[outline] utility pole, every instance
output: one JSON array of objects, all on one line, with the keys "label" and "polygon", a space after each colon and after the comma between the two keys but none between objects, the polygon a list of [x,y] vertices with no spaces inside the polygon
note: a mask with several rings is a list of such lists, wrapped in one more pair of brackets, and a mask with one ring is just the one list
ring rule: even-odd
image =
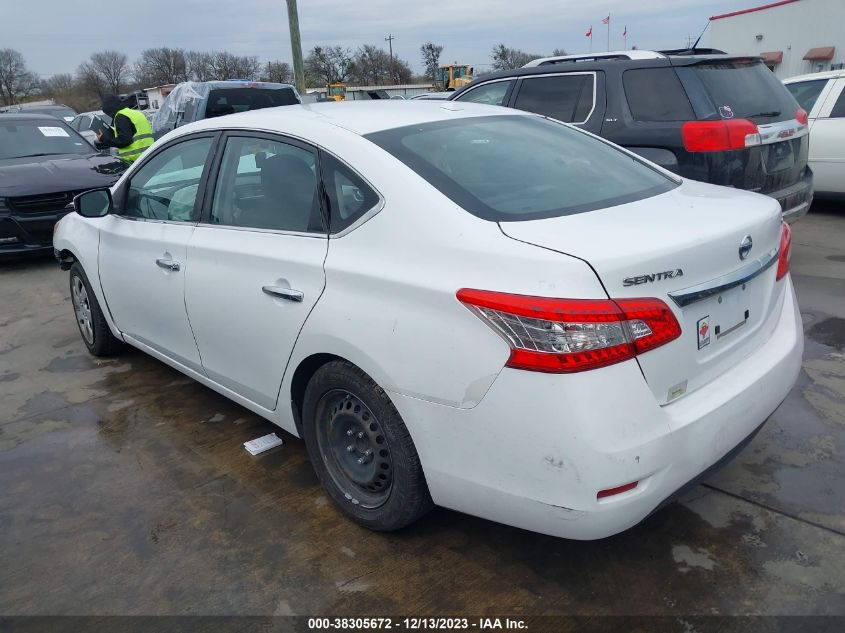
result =
[{"label": "utility pole", "polygon": [[305,78],[298,17],[297,4],[296,0],[286,0],[289,20],[289,25],[292,54],[295,87],[300,94],[304,96],[306,92]]},{"label": "utility pole", "polygon": [[394,76],[394,68],[392,46],[392,42],[395,38],[391,33],[384,39],[389,42],[390,62],[390,77],[391,85],[395,81]]}]

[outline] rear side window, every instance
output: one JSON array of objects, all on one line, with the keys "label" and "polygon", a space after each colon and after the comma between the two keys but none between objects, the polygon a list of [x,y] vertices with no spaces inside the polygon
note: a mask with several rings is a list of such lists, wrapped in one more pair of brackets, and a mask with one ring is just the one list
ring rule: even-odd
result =
[{"label": "rear side window", "polygon": [[379,196],[366,182],[346,165],[333,156],[325,153],[321,155],[321,165],[325,189],[329,199],[329,212],[331,228],[331,233],[337,233],[347,228],[378,204]]},{"label": "rear side window", "polygon": [[839,97],[830,114],[830,118],[845,118],[845,90],[843,90]]},{"label": "rear side window", "polygon": [[688,93],[692,90],[704,91],[712,104],[712,109],[708,112],[698,112],[700,118],[750,118],[759,123],[768,123],[794,119],[798,109],[798,104],[786,88],[762,62],[750,62],[742,60],[726,60],[676,68],[677,72]]},{"label": "rear side window", "polygon": [[677,186],[676,182],[646,164],[609,144],[568,126],[534,116],[518,115],[479,117],[409,126],[370,134],[367,138],[399,159],[455,203],[474,215],[489,221],[521,221],[570,215],[627,203],[664,193]]},{"label": "rear side window", "polygon": [[503,105],[506,97],[514,81],[498,81],[479,86],[460,95],[457,100],[490,105]]},{"label": "rear side window", "polygon": [[789,91],[799,104],[807,113],[811,112],[821,93],[829,81],[824,79],[822,80],[815,80],[791,83],[786,86]]},{"label": "rear side window", "polygon": [[205,118],[211,118],[241,112],[271,107],[290,105],[299,103],[293,90],[288,88],[274,89],[248,88],[231,88],[227,89],[215,89],[210,91],[206,108]]},{"label": "rear side window", "polygon": [[636,121],[652,122],[688,121],[696,118],[688,98],[680,81],[672,68],[653,68],[649,69],[637,69],[625,71],[623,75],[623,82],[627,101],[633,117]]},{"label": "rear side window", "polygon": [[595,77],[591,74],[568,74],[546,77],[524,78],[521,83],[514,107],[518,109],[536,113],[569,123],[585,123],[593,109]]}]

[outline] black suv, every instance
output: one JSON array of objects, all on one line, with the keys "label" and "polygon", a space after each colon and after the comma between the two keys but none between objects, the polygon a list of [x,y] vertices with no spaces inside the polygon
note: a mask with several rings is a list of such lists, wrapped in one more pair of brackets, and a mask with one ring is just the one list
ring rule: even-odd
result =
[{"label": "black suv", "polygon": [[521,68],[484,75],[457,92],[449,99],[506,106],[541,114],[577,126],[608,139],[683,177],[767,194],[780,202],[785,219],[792,222],[807,212],[812,201],[812,173],[807,165],[809,136],[806,113],[760,58],[729,56],[718,51],[696,49],[687,51],[640,51],[538,59]]}]

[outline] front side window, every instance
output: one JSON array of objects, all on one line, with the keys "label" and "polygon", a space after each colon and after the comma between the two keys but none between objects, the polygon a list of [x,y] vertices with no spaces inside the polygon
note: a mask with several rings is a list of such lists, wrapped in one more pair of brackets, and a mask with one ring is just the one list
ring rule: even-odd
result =
[{"label": "front side window", "polygon": [[607,143],[570,127],[534,115],[476,117],[397,128],[367,135],[368,139],[403,162],[456,204],[482,219],[493,221],[520,221],[556,217],[586,212],[645,199],[674,189],[677,183],[640,160]]},{"label": "front side window", "polygon": [[313,151],[278,140],[249,137],[232,137],[227,141],[213,199],[210,222],[214,224],[237,227],[298,232],[324,232],[320,203],[317,193],[316,157]]},{"label": "front side window", "polygon": [[821,93],[827,84],[827,79],[815,80],[791,83],[786,85],[787,88],[802,108],[809,114],[815,105]]},{"label": "front side window", "polygon": [[591,74],[571,74],[546,77],[523,78],[514,106],[518,109],[535,113],[569,123],[585,123],[593,108],[595,77]]},{"label": "front side window", "polygon": [[324,183],[329,200],[329,214],[332,234],[344,230],[377,205],[379,201],[379,196],[366,182],[346,165],[333,156],[324,153],[321,160]]},{"label": "front side window", "polygon": [[514,82],[512,79],[507,81],[498,81],[482,85],[463,93],[455,100],[491,105],[503,105],[510,88]]},{"label": "front side window", "polygon": [[193,217],[199,186],[213,141],[213,137],[203,137],[180,142],[163,150],[144,163],[132,176],[129,184],[126,202],[121,214],[128,217],[172,221],[191,221]]}]

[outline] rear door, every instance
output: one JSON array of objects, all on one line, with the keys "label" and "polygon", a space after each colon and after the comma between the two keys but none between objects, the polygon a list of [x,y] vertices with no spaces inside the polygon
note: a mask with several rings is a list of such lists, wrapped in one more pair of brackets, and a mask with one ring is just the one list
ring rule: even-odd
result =
[{"label": "rear door", "polygon": [[594,133],[600,133],[606,105],[604,73],[599,71],[554,73],[544,75],[536,75],[524,76],[520,78],[510,98],[509,105],[514,108],[543,115],[563,122],[573,124]]},{"label": "rear door", "polygon": [[323,221],[316,150],[300,142],[278,136],[231,133],[226,137],[217,177],[209,189],[209,201],[187,247],[190,270],[186,280],[185,302],[207,376],[267,410],[275,409],[282,377],[300,329],[323,291],[325,283],[324,263],[328,247],[328,234]]},{"label": "rear door", "polygon": [[830,92],[822,105],[815,110],[816,118],[812,121],[810,153],[811,166],[814,173],[814,188],[821,193],[845,193],[845,183],[842,178],[845,171],[845,77],[830,81]]},{"label": "rear door", "polygon": [[99,274],[107,304],[117,326],[123,333],[192,369],[202,372],[199,356],[185,308],[185,277],[190,267],[186,250],[194,225],[207,172],[206,167],[216,136],[208,134],[181,139],[147,157],[115,194],[117,211],[100,221]]}]

